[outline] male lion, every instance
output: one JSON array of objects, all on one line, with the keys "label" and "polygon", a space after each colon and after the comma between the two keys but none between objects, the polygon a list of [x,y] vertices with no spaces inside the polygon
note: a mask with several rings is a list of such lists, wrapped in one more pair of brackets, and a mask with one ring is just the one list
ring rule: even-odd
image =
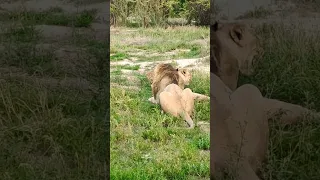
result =
[{"label": "male lion", "polygon": [[237,23],[225,23],[225,24],[216,22],[215,24],[211,26],[210,55],[213,59],[211,68],[212,68],[213,73],[217,75],[231,90],[235,90],[237,87],[238,78],[239,74],[239,70],[246,75],[250,75],[254,72],[252,66],[255,60],[255,56],[260,54],[261,49],[258,45],[257,39],[246,25]]},{"label": "male lion", "polygon": [[[224,179],[220,176],[221,172],[226,170],[236,176],[237,180],[257,180],[261,179],[257,175],[259,168],[266,158],[265,158],[268,146],[269,136],[269,131],[268,120],[279,114],[280,110],[286,112],[279,117],[279,121],[284,124],[292,124],[303,118],[306,115],[311,115],[311,118],[320,118],[320,115],[300,106],[276,100],[263,97],[257,87],[249,84],[245,84],[233,91],[226,84],[216,73],[214,68],[215,62],[230,62],[235,59],[233,50],[238,53],[238,50],[228,48],[230,44],[225,43],[220,43],[219,50],[215,48],[216,59],[209,59],[214,62],[211,66],[211,79],[210,95],[211,99],[210,106],[211,120],[210,127],[211,147],[210,155],[211,159],[210,163],[211,173],[211,177],[218,177],[218,179]],[[241,24],[230,23],[220,25],[233,30],[238,27],[245,27]],[[242,51],[242,57],[249,57],[252,51]],[[220,24],[215,23],[213,30],[217,30]],[[238,34],[237,37],[245,37]],[[222,33],[217,35],[226,35]],[[223,38],[215,37],[219,39]]]},{"label": "male lion", "polygon": [[157,65],[153,71],[147,73],[148,80],[152,83],[152,91],[153,97],[149,98],[149,101],[156,104],[160,104],[162,110],[165,112],[177,117],[181,116],[188,124],[190,128],[194,128],[194,124],[191,117],[194,107],[194,100],[207,100],[211,99],[207,96],[192,92],[189,88],[184,89],[185,85],[189,85],[192,78],[191,73],[187,69],[181,68],[174,68],[169,64],[164,64],[162,63]]}]

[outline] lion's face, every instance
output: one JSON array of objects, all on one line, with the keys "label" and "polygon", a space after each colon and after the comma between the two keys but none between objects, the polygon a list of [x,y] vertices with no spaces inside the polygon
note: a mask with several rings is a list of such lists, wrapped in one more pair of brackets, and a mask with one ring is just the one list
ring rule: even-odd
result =
[{"label": "lion's face", "polygon": [[189,85],[192,79],[192,76],[190,71],[184,68],[180,68],[179,70],[178,68],[179,75],[183,80],[185,85]]},{"label": "lion's face", "polygon": [[[214,35],[214,39],[219,43],[220,52],[221,60],[219,61],[224,61],[224,59],[229,59],[227,60],[235,59],[239,69],[243,74],[249,75],[253,73],[253,64],[255,63],[257,55],[260,55],[260,51],[261,49],[258,45],[257,37],[252,33],[246,25],[238,23],[220,23],[216,22],[213,26]],[[225,62],[220,62],[223,63]],[[230,63],[232,62],[227,62]]]}]

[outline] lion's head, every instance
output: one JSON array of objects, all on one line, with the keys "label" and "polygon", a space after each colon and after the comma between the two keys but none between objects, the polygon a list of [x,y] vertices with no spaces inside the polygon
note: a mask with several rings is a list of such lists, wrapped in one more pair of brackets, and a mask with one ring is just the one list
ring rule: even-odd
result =
[{"label": "lion's head", "polygon": [[225,23],[215,22],[211,27],[211,54],[212,58],[211,62],[213,63],[211,71],[216,74],[221,78],[224,83],[234,90],[237,84],[239,69],[241,73],[247,75],[251,75],[253,72],[253,65],[256,59],[256,55],[260,55],[261,48],[258,43],[257,37],[255,35],[247,25],[239,23]]},{"label": "lion's head", "polygon": [[[189,85],[192,79],[192,75],[190,71],[188,69],[184,68],[178,68],[175,70],[179,72],[178,73],[179,77],[184,81],[180,83],[183,83],[185,85]],[[155,73],[158,74],[160,73],[159,68],[163,66],[162,65],[161,63],[160,65],[156,66],[156,68],[152,71],[147,72],[146,74],[148,81],[152,84],[154,79]],[[161,71],[161,75],[163,72],[165,71]]]},{"label": "lion's head", "polygon": [[185,85],[189,85],[192,79],[192,75],[190,71],[188,69],[184,68],[179,68],[178,70],[177,68],[180,77],[184,82]]},{"label": "lion's head", "polygon": [[158,94],[163,91],[164,88],[168,85],[173,83],[178,85],[181,89],[184,89],[185,85],[189,85],[190,81],[191,83],[192,76],[191,72],[188,69],[184,68],[174,68],[171,64],[167,64],[161,63],[157,65],[156,65],[154,69],[151,71],[146,73],[146,75],[148,80],[151,84],[152,91],[154,96],[156,100],[158,99],[157,94]]}]

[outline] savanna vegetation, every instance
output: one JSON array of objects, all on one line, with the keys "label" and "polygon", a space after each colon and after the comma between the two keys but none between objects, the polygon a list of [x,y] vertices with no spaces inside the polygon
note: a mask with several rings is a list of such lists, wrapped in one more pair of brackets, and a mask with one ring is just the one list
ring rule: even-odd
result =
[{"label": "savanna vegetation", "polygon": [[[190,61],[195,62],[200,59],[201,64],[188,66],[193,74],[193,79],[189,87],[196,92],[209,95],[209,71],[204,71],[201,67],[209,69],[209,28],[204,26],[208,25],[209,1],[199,0],[186,1],[182,0],[166,0],[156,1],[138,0],[134,1],[122,0],[111,1],[111,13],[112,19],[110,52],[111,70],[110,77],[111,89],[110,101],[111,105],[110,118],[111,142],[110,140],[111,179],[115,180],[130,179],[182,179],[209,179],[209,136],[208,132],[210,119],[209,110],[209,102],[197,103],[194,115],[192,117],[195,122],[203,121],[207,123],[205,127],[199,126],[192,130],[187,130],[187,124],[180,118],[174,118],[169,115],[161,113],[158,105],[151,104],[148,100],[152,95],[150,85],[144,73],[150,70],[158,63],[167,62],[177,66]],[[199,27],[194,25],[204,25]]]},{"label": "savanna vegetation", "polygon": [[194,23],[198,25],[209,25],[210,7],[210,2],[207,0],[148,0],[121,0],[115,1],[111,1],[111,23],[115,25],[137,27],[159,26],[179,24],[189,24]]},{"label": "savanna vegetation", "polygon": [[[250,83],[256,85],[262,92],[264,96],[281,100],[287,102],[298,104],[320,112],[320,101],[319,96],[320,84],[319,80],[320,74],[320,57],[318,49],[320,48],[320,35],[302,27],[302,26],[295,24],[290,25],[281,23],[275,24],[265,24],[257,26],[255,29],[260,38],[265,51],[263,57],[257,62],[255,73],[249,77],[241,76],[240,80],[240,84]],[[270,124],[271,134],[267,162],[264,167],[261,174],[266,179],[274,179],[279,180],[283,179],[290,180],[310,179],[315,180],[320,178],[319,167],[320,155],[319,151],[320,145],[318,139],[320,135],[320,124],[318,119],[313,119],[303,118],[298,124],[289,126],[284,126],[277,122],[277,117]]]},{"label": "savanna vegetation", "polygon": [[106,94],[108,71],[104,67],[107,63],[106,49],[110,46],[107,38],[96,39],[93,24],[97,22],[97,9],[86,9],[76,12],[68,12],[60,6],[42,9],[43,10],[23,8],[1,10],[0,15],[1,26],[0,61],[1,65],[0,72],[0,164],[0,179],[7,180],[18,179],[22,180],[41,179],[103,179],[107,177],[106,171],[107,155],[107,144],[106,140],[109,133],[105,119],[107,94]]}]

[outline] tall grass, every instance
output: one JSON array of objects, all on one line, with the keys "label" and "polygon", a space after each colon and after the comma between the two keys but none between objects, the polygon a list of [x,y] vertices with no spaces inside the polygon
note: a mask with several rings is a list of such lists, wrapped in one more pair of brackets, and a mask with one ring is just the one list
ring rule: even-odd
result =
[{"label": "tall grass", "polygon": [[[320,98],[319,94],[320,86],[320,57],[319,53],[320,43],[320,34],[316,31],[307,30],[297,25],[273,24],[265,24],[256,28],[257,33],[262,37],[265,52],[263,58],[257,65],[255,73],[249,77],[242,76],[240,79],[240,84],[250,83],[256,85],[266,97],[275,98],[284,101],[301,105],[319,111],[320,103]],[[320,156],[319,148],[320,144],[318,140],[320,133],[320,127],[319,120],[311,121],[305,119],[296,125],[284,127],[278,124],[275,119],[270,125],[271,134],[267,165],[264,168],[263,176],[267,179],[284,179],[289,180],[310,179],[315,180],[320,178],[319,168]]]}]

